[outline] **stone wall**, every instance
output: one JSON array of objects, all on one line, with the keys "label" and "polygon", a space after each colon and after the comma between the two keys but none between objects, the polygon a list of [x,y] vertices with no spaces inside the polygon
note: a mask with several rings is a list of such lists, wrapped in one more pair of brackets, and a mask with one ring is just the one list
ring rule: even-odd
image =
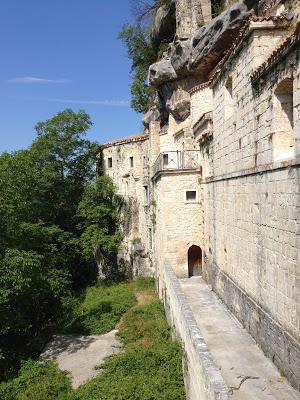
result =
[{"label": "stone wall", "polygon": [[[261,153],[265,152],[264,145],[261,150],[257,148],[257,135],[264,135],[267,137],[269,133],[267,127],[256,126],[256,120],[255,105],[256,100],[253,94],[253,88],[250,77],[252,72],[267,59],[274,49],[283,39],[284,32],[279,29],[264,29],[265,23],[256,23],[257,28],[247,40],[247,45],[238,54],[234,60],[230,70],[223,74],[219,80],[214,85],[213,123],[214,137],[213,143],[214,163],[214,175],[218,175],[232,172],[254,167],[257,160],[257,165],[269,162],[271,160],[261,159]],[[272,93],[263,93],[264,100],[268,100]],[[271,120],[270,115],[267,115],[270,123]],[[264,107],[268,108],[267,103]]]},{"label": "stone wall", "polygon": [[194,126],[201,117],[205,114],[212,111],[213,101],[212,90],[207,83],[194,88],[191,92],[191,125]]},{"label": "stone wall", "polygon": [[[159,284],[160,295],[165,297],[166,311],[184,343],[198,388],[203,388],[203,382],[197,381],[199,362],[187,333],[189,329],[180,305],[185,299],[172,287],[177,285],[173,271],[165,274],[164,263],[166,258],[170,261],[178,277],[188,277],[188,249],[193,245],[201,246],[204,256],[204,277],[291,383],[299,389],[300,375],[300,221],[300,44],[295,39],[291,50],[277,57],[277,51],[295,27],[295,23],[287,21],[286,16],[278,16],[292,6],[298,12],[298,2],[285,1],[270,9],[276,17],[254,17],[238,32],[246,16],[236,22],[235,31],[239,39],[217,67],[207,75],[205,84],[202,73],[197,77],[196,71],[160,88],[165,112],[169,112],[169,118],[149,123],[149,139],[130,144],[115,145],[105,151],[105,159],[111,155],[122,160],[109,171],[122,193],[134,199],[136,206],[132,211],[133,223],[128,237],[131,244],[137,235],[153,259]],[[170,156],[191,149],[201,149],[200,163],[201,167],[193,170],[181,169],[178,162],[172,170],[162,169],[153,173],[153,163],[165,152]],[[192,0],[177,0],[177,17],[181,19],[182,36],[190,35],[194,21]],[[216,39],[215,50],[210,49],[203,61],[208,69],[212,59],[223,58],[217,51],[220,41],[210,28],[199,43]],[[148,169],[144,170],[140,163],[136,171],[128,170],[128,157],[132,154],[141,160],[148,153]],[[147,182],[151,193],[150,207],[144,207],[142,188]],[[197,190],[197,202],[187,202],[184,195],[187,190]],[[149,246],[149,228],[153,234],[153,250]],[[228,8],[232,2],[227,0],[223,4]],[[211,24],[216,27],[221,17]],[[191,380],[191,392],[196,391]],[[247,2],[240,2],[244,10]],[[183,119],[177,117],[187,111]],[[233,9],[233,16],[240,11]],[[230,18],[230,9],[226,18]]]},{"label": "stone wall", "polygon": [[152,238],[152,225],[150,219],[150,213],[151,185],[149,173],[149,137],[145,135],[140,138],[121,141],[104,146],[102,151],[105,173],[112,178],[120,194],[124,196],[128,207],[125,217],[124,236],[123,249],[119,255],[119,261],[127,264],[132,271],[133,275],[154,276],[154,271],[152,267],[151,256],[152,250],[151,246]]},{"label": "stone wall", "polygon": [[182,290],[178,279],[172,269],[171,264],[165,262],[164,271],[163,292],[163,297],[165,305],[166,315],[169,323],[182,343],[184,354],[183,367],[184,365],[184,374],[187,398],[189,400],[229,400],[228,389],[219,371],[215,365],[211,354],[204,340],[201,332],[194,318],[193,314]]},{"label": "stone wall", "polygon": [[[156,203],[154,212],[155,218],[155,252],[156,268],[161,276],[165,259],[168,259],[172,264],[178,277],[188,277],[188,249],[193,245],[201,246],[203,242],[203,219],[202,194],[200,188],[199,179],[200,175],[199,171],[164,171],[156,179],[153,195]],[[197,190],[197,200],[194,202],[186,202],[185,195],[186,190]]]},{"label": "stone wall", "polygon": [[[250,80],[251,74],[272,52],[276,44],[284,38],[282,30],[264,30],[262,24],[257,24],[243,46],[230,61],[230,67],[224,68],[224,72],[214,84],[213,125],[214,136],[211,146],[211,159],[214,174],[203,183],[205,227],[205,257],[204,276],[223,300],[250,332],[261,347],[298,390],[300,379],[300,274],[299,265],[300,257],[299,224],[300,210],[299,137],[299,59],[297,51],[283,58],[255,83]],[[293,110],[293,152],[288,153],[278,162],[274,153],[276,144],[274,127],[278,128],[280,114],[276,108],[276,92],[279,86],[287,78],[293,80],[292,106]],[[286,97],[284,103],[285,112],[289,114],[290,106],[286,108]],[[287,128],[283,126],[283,134],[287,135]]]}]

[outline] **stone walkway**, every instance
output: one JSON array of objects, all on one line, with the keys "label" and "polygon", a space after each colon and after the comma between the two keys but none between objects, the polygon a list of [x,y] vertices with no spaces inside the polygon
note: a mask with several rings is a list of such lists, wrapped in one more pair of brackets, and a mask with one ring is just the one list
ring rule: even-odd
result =
[{"label": "stone walkway", "polygon": [[105,358],[120,351],[121,345],[117,337],[116,336],[117,330],[114,330],[106,334],[99,336],[60,335],[56,335],[47,347],[41,356],[42,359],[48,359],[56,361],[61,369],[70,372],[72,379],[72,387],[75,389],[83,383],[99,374],[102,370],[96,370],[95,367],[103,363]]},{"label": "stone walkway", "polygon": [[263,353],[252,338],[231,313],[227,309],[224,305],[205,283],[201,277],[195,277],[188,279],[184,279],[180,281],[185,294],[206,342],[223,377],[228,387],[233,388],[231,393],[233,399],[244,400],[300,400],[300,394],[289,385],[285,379],[281,377],[277,369]]}]

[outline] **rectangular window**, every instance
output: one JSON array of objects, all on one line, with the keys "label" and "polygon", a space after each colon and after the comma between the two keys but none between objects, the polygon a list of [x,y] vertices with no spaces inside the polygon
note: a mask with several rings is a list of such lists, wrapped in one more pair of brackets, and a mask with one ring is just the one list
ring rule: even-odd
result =
[{"label": "rectangular window", "polygon": [[149,205],[149,188],[148,186],[144,186],[144,205]]},{"label": "rectangular window", "polygon": [[224,101],[225,115],[225,121],[226,121],[232,117],[234,113],[233,93],[233,84],[232,79],[233,78],[229,77],[225,85]]},{"label": "rectangular window", "polygon": [[153,241],[152,232],[152,228],[149,228],[149,249],[152,250],[153,248]]},{"label": "rectangular window", "polygon": [[129,158],[130,166],[132,169],[134,165],[134,160],[132,156]]},{"label": "rectangular window", "polygon": [[185,192],[185,201],[188,202],[196,202],[197,200],[197,191],[195,190],[189,190]]},{"label": "rectangular window", "polygon": [[163,166],[166,167],[169,165],[169,158],[168,154],[163,154]]},{"label": "rectangular window", "polygon": [[276,89],[274,94],[273,105],[272,135],[271,135],[273,147],[273,161],[281,161],[295,157],[295,151],[294,147],[295,143],[294,134],[294,112],[293,95],[294,97],[293,88],[293,78],[287,78],[280,82]]},{"label": "rectangular window", "polygon": [[110,156],[108,159],[108,168],[112,168],[113,164],[112,162],[112,158]]}]

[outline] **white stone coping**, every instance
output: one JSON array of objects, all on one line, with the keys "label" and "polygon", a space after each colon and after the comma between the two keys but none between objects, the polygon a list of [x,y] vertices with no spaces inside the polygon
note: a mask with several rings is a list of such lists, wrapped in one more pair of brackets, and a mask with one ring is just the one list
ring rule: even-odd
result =
[{"label": "white stone coping", "polygon": [[278,29],[287,28],[290,22],[284,17],[278,17],[273,17],[274,19],[270,19],[262,17],[261,16],[261,20],[251,20],[241,29],[240,33],[238,33],[236,41],[228,51],[224,57],[215,68],[217,70],[210,79],[211,82],[210,87],[213,89],[218,82],[221,76],[227,71],[227,67],[231,62],[237,55],[243,47],[244,42],[249,38],[254,31],[259,30],[274,29]]},{"label": "white stone coping", "polygon": [[[166,292],[169,293],[176,302],[178,306],[177,309],[181,315],[179,317],[182,323],[182,327],[175,326],[177,333],[179,334],[184,346],[184,348],[189,346],[185,342],[186,338],[180,333],[184,329],[192,345],[192,358],[196,361],[201,372],[201,377],[193,376],[189,378],[196,381],[199,377],[199,385],[200,391],[202,386],[202,394],[198,392],[199,399],[208,400],[230,400],[229,390],[219,370],[216,365],[204,339],[201,331],[195,319],[194,315],[183,291],[179,281],[169,262],[165,260],[164,268],[165,276]],[[200,383],[202,380],[202,385]]]},{"label": "white stone coping", "polygon": [[186,128],[182,128],[174,133],[173,136],[175,139],[184,134],[185,134],[185,130],[188,128],[184,127]]},{"label": "white stone coping", "polygon": [[268,164],[266,164],[248,169],[242,170],[237,171],[221,175],[208,177],[201,182],[207,184],[227,180],[240,178],[249,176],[254,175],[268,173],[275,171],[293,167],[298,169],[300,165],[300,157],[295,157],[297,158],[291,159],[278,161]]},{"label": "white stone coping", "polygon": [[192,128],[193,130],[194,135],[203,127],[205,123],[209,123],[210,121],[212,124],[212,116],[213,118],[212,110],[201,115],[200,117],[195,123]]}]

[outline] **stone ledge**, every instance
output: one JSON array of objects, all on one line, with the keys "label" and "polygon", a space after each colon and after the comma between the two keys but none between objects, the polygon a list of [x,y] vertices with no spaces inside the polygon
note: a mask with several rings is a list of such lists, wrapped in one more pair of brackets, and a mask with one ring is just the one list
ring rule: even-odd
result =
[{"label": "stone ledge", "polygon": [[[166,287],[165,298],[165,307],[168,312],[169,321],[173,326],[183,345],[185,352],[187,372],[190,376],[186,376],[186,386],[188,398],[192,400],[197,400],[201,398],[201,400],[229,400],[229,391],[222,377],[204,340],[200,329],[195,319],[192,311],[187,301],[180,284],[170,264],[166,260],[165,265],[165,283]],[[193,387],[198,390],[189,392],[188,382],[193,382]],[[195,372],[196,369],[200,374]]]},{"label": "stone ledge", "polygon": [[201,183],[207,184],[221,181],[240,178],[258,174],[262,174],[293,167],[298,168],[300,164],[300,157],[293,159],[279,162],[275,162],[270,164],[266,164],[261,166],[239,171],[213,177],[204,178]]},{"label": "stone ledge", "polygon": [[174,175],[193,174],[200,174],[200,176],[202,172],[201,168],[197,168],[199,169],[185,169],[163,170],[156,173],[152,178],[153,182],[154,181],[158,179],[162,176],[170,175]]}]

